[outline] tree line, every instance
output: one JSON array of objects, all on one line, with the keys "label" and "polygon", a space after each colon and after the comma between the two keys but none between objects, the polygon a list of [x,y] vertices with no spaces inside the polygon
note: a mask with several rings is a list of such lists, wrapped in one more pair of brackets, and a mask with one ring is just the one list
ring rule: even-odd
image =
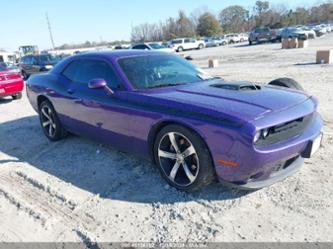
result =
[{"label": "tree line", "polygon": [[165,41],[179,37],[204,37],[217,36],[226,33],[238,33],[247,32],[255,27],[268,26],[272,28],[279,28],[291,25],[302,24],[312,24],[333,21],[333,2],[329,1],[309,8],[299,7],[295,9],[288,9],[284,4],[276,5],[270,5],[269,1],[256,1],[253,7],[246,8],[240,5],[233,5],[225,8],[215,15],[206,9],[200,9],[192,12],[188,17],[184,11],[180,10],[177,17],[170,17],[163,21],[156,23],[143,23],[132,27],[131,36],[132,42],[161,41]]},{"label": "tree line", "polygon": [[[154,23],[143,23],[132,27],[131,34],[131,42],[137,42],[160,41],[167,41],[179,37],[205,37],[216,36],[227,33],[236,33],[249,32],[253,27],[267,26],[274,28],[279,28],[291,25],[302,24],[314,24],[333,21],[333,0],[330,0],[308,8],[300,7],[293,9],[288,9],[284,4],[275,5],[271,5],[269,1],[256,1],[254,6],[246,8],[240,5],[234,5],[224,8],[216,14],[211,13],[207,8],[198,8],[188,15],[181,9],[176,17],[170,17],[165,20]],[[126,43],[126,41],[115,41],[109,42],[107,41],[95,42],[85,41],[87,42],[76,44],[64,44],[56,48],[58,49],[81,48],[85,47],[108,46]]]}]

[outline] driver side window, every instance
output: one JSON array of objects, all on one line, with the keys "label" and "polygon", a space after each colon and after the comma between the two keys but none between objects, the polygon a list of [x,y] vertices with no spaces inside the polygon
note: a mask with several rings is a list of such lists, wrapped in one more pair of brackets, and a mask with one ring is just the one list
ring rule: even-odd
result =
[{"label": "driver side window", "polygon": [[121,84],[120,80],[117,76],[113,69],[106,62],[101,60],[85,59],[80,59],[70,63],[63,72],[63,75],[71,81],[86,84],[88,84],[90,80],[99,78],[103,79],[107,82],[108,86],[114,89],[120,88]]}]

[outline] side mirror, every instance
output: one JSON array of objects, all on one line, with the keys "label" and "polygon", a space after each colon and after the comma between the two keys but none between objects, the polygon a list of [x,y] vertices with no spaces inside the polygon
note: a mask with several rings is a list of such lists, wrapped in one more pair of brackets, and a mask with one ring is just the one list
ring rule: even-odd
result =
[{"label": "side mirror", "polygon": [[90,80],[89,84],[88,82],[88,87],[91,89],[99,89],[103,88],[107,93],[109,95],[113,95],[114,93],[114,91],[109,87],[108,87],[107,83],[104,79],[98,78],[100,79],[94,79]]},{"label": "side mirror", "polygon": [[93,79],[89,82],[88,86],[90,89],[94,89],[105,88],[103,87],[107,86],[107,84],[105,80],[103,79]]}]

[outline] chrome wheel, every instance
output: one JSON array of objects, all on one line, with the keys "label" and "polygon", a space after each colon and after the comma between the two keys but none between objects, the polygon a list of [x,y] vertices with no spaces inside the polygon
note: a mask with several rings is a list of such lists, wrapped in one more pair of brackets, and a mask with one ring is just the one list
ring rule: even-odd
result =
[{"label": "chrome wheel", "polygon": [[46,105],[41,108],[41,123],[44,130],[50,137],[55,137],[56,131],[56,124],[53,111],[51,109],[49,106]]},{"label": "chrome wheel", "polygon": [[162,138],[159,143],[158,148],[158,157],[159,163],[164,174],[175,184],[179,186],[184,187],[191,185],[196,179],[198,175],[199,171],[199,159],[196,151],[190,140],[180,133],[176,132],[167,132]]}]

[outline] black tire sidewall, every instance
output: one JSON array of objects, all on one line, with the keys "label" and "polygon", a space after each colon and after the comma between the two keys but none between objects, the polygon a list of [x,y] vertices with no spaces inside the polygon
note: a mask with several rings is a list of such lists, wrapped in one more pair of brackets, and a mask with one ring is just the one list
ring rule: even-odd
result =
[{"label": "black tire sidewall", "polygon": [[23,98],[22,97],[22,93],[20,92],[18,93],[17,93],[13,95],[12,96],[13,99],[16,100]]},{"label": "black tire sidewall", "polygon": [[[154,159],[157,166],[163,178],[172,186],[178,189],[178,190],[191,192],[196,191],[210,184],[215,178],[215,172],[210,153],[206,145],[200,136],[194,132],[182,126],[178,125],[169,125],[165,127],[158,133],[154,142]],[[165,173],[161,167],[159,163],[158,153],[158,149],[159,143],[165,134],[170,132],[176,132],[184,135],[188,139],[189,139],[192,144],[196,150],[199,161],[199,171],[196,179],[191,185],[184,187],[185,186],[180,186],[176,184],[172,181],[169,178]]]},{"label": "black tire sidewall", "polygon": [[288,78],[278,78],[268,83],[268,85],[272,85],[282,87],[284,87],[296,90],[303,91],[304,93],[304,88],[296,81],[294,79]]},{"label": "black tire sidewall", "polygon": [[[53,106],[49,101],[45,100],[39,106],[39,110],[38,108],[39,114],[39,116],[40,124],[42,128],[43,132],[48,139],[52,141],[57,141],[62,139],[65,135],[65,131],[61,123],[60,122],[56,112]],[[56,131],[54,137],[49,136],[48,132],[45,129],[42,124],[41,109],[45,106],[46,106],[52,110],[53,116],[54,121],[56,125]]]}]

